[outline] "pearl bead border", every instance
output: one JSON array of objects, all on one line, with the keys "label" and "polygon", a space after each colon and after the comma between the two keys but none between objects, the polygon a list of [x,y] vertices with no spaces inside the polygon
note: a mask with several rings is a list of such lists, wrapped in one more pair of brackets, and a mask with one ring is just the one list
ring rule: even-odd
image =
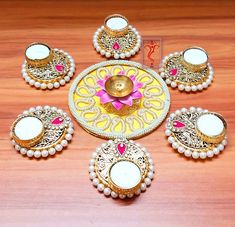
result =
[{"label": "pearl bead border", "polygon": [[104,26],[102,26],[99,28],[97,30],[94,34],[93,39],[93,45],[96,51],[107,58],[114,57],[114,59],[120,59],[130,58],[130,57],[135,55],[140,49],[141,45],[141,37],[136,29],[130,25],[129,24],[128,28],[131,29],[136,36],[137,40],[135,47],[128,52],[119,54],[117,53],[114,54],[107,51],[103,49],[99,46],[98,39],[99,34],[104,30]]},{"label": "pearl bead border", "polygon": [[193,92],[202,91],[203,89],[207,89],[211,84],[213,80],[214,75],[214,71],[213,68],[209,62],[207,65],[209,69],[209,74],[208,79],[204,82],[200,84],[191,86],[187,85],[186,86],[182,84],[176,82],[169,79],[165,79],[164,65],[165,65],[169,58],[173,58],[171,57],[182,55],[183,52],[175,52],[173,53],[172,53],[163,58],[163,59],[160,65],[159,73],[162,78],[166,80],[165,81],[167,85],[172,87],[173,88],[178,88],[178,90],[188,92],[186,93]]},{"label": "pearl bead border", "polygon": [[151,132],[158,127],[162,123],[166,116],[169,110],[170,106],[170,94],[168,88],[165,83],[164,81],[156,72],[149,68],[143,68],[143,65],[139,63],[131,61],[125,60],[110,60],[108,61],[104,61],[93,65],[89,67],[83,71],[76,77],[71,86],[69,92],[68,96],[69,102],[69,107],[72,114],[80,125],[86,130],[92,134],[94,133],[99,136],[103,138],[113,139],[117,138],[121,138],[124,136],[123,133],[111,133],[105,132],[99,129],[92,126],[88,125],[84,119],[77,114],[77,110],[75,104],[74,105],[73,95],[76,90],[77,86],[81,79],[91,72],[95,70],[100,67],[108,66],[113,65],[122,65],[133,66],[146,71],[148,73],[152,75],[161,85],[164,93],[166,97],[163,111],[161,115],[153,121],[153,122],[148,128],[144,129],[140,129],[133,132],[127,135],[125,135],[125,138],[129,139],[138,138],[143,136]]},{"label": "pearl bead border", "polygon": [[[100,181],[97,177],[97,175],[95,172],[95,160],[97,156],[97,150],[101,148],[100,147],[96,148],[96,151],[92,153],[92,159],[90,159],[88,171],[89,173],[89,177],[94,187],[96,187],[98,191],[103,193],[106,197],[110,197],[110,196],[114,199],[118,198],[122,199],[129,198],[140,195],[141,192],[145,192],[147,188],[151,185],[152,179],[153,181],[155,171],[153,161],[150,154],[145,147],[138,143],[134,143],[142,149],[146,156],[150,165],[149,167],[149,171],[147,175],[144,180],[143,179],[139,189],[133,194],[125,195],[114,192],[111,188],[107,187],[102,183]],[[116,141],[110,140],[107,143],[112,143]],[[130,144],[135,142],[133,140],[129,140]],[[106,145],[106,143],[103,143],[101,147]]]},{"label": "pearl bead border", "polygon": [[[178,153],[182,154],[186,157],[188,158],[192,157],[194,159],[198,159],[198,158],[202,159],[211,158],[215,156],[220,154],[224,149],[227,144],[227,135],[222,142],[218,144],[218,146],[213,149],[206,152],[198,152],[191,148],[186,149],[177,141],[176,141],[172,135],[172,132],[166,124],[166,127],[165,134],[168,138],[168,142],[171,144],[172,148],[179,152]],[[180,115],[181,113],[192,112],[207,113],[208,111],[209,110],[205,110],[199,107],[190,107],[189,109],[183,108],[179,110],[177,110],[173,113],[171,113],[169,118],[167,119],[167,123],[173,119],[176,115]]]},{"label": "pearl bead border", "polygon": [[[22,76],[26,82],[27,83],[32,86],[33,86],[38,89],[46,90],[47,89],[51,90],[54,88],[58,88],[61,86],[63,86],[70,81],[70,80],[73,76],[75,71],[75,65],[74,60],[68,53],[63,51],[63,50],[55,48],[54,51],[57,51],[64,54],[69,60],[70,64],[70,67],[68,73],[58,82],[50,83],[42,83],[31,78],[30,75],[27,74],[26,65],[27,62],[26,59],[22,65],[22,72],[21,70]],[[50,81],[49,79],[48,81]]]},{"label": "pearl bead border", "polygon": [[[54,146],[47,149],[41,151],[37,150],[30,150],[26,148],[22,147],[15,142],[12,138],[10,133],[11,140],[11,144],[14,146],[15,150],[22,154],[23,156],[27,156],[30,158],[35,158],[37,159],[42,158],[46,158],[50,155],[51,156],[55,155],[57,152],[61,152],[68,144],[72,139],[73,134],[74,132],[73,123],[72,123],[70,118],[69,117],[70,122],[68,127],[66,131],[66,134],[62,141],[59,141],[61,142],[54,145]],[[55,107],[47,106],[48,105],[41,107],[43,106],[32,107],[27,110],[26,110],[21,114],[29,114],[42,109],[46,110],[50,109],[57,112],[58,114],[62,114],[64,117],[68,117],[66,113],[61,109],[59,109]],[[19,114],[18,118],[20,116]]]}]

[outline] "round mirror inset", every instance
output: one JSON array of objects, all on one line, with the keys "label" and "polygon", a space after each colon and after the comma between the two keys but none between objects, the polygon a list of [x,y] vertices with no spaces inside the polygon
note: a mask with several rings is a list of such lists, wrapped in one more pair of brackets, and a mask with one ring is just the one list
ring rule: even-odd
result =
[{"label": "round mirror inset", "polygon": [[195,47],[191,47],[193,48],[186,49],[183,53],[183,57],[186,62],[193,65],[199,65],[206,64],[208,60],[208,56],[206,52],[206,51],[201,48]]},{"label": "round mirror inset", "polygon": [[25,53],[27,58],[28,58],[32,60],[41,60],[46,58],[49,57],[50,53],[50,49],[47,45],[39,43],[36,43],[31,45],[26,49]]},{"label": "round mirror inset", "polygon": [[111,29],[114,30],[120,30],[124,29],[128,26],[128,22],[127,21],[124,17],[120,16],[116,15],[118,16],[116,16],[106,19],[106,26]]}]

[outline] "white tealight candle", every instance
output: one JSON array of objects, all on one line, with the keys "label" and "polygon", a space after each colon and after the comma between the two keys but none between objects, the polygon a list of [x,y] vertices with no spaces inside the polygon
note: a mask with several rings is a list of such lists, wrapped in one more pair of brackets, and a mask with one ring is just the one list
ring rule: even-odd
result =
[{"label": "white tealight candle", "polygon": [[40,60],[44,59],[48,57],[50,53],[50,51],[49,47],[43,44],[34,44],[30,46],[29,46],[26,51],[26,53],[25,53],[28,58],[32,60]]},{"label": "white tealight candle", "polygon": [[106,26],[112,30],[121,30],[127,27],[128,23],[124,18],[120,17],[113,17],[111,18],[106,21]]},{"label": "white tealight candle", "polygon": [[28,116],[21,119],[16,123],[14,130],[15,135],[22,141],[34,139],[35,138],[41,134],[43,130],[43,123],[37,118],[32,116]]},{"label": "white tealight candle", "polygon": [[129,189],[133,188],[139,184],[141,180],[141,172],[138,166],[132,162],[130,161],[120,161],[115,164],[112,167],[110,171],[110,177],[112,181],[115,185],[121,189]]},{"label": "white tealight candle", "polygon": [[192,48],[188,49],[184,52],[183,57],[185,61],[191,64],[196,65],[204,64],[208,61],[208,57],[206,53],[206,52],[201,49],[197,48]]},{"label": "white tealight candle", "polygon": [[198,118],[196,123],[197,125],[198,130],[205,135],[211,137],[217,136],[219,135],[224,131],[225,127],[223,121],[217,116],[213,114],[207,113],[209,114],[204,114]]}]

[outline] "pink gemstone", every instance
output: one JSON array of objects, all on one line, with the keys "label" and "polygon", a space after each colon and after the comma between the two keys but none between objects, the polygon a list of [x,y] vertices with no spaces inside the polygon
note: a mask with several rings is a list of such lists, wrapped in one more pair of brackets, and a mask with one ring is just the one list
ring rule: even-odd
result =
[{"label": "pink gemstone", "polygon": [[120,48],[120,46],[118,42],[115,42],[113,46],[111,47],[115,50],[119,50]]},{"label": "pink gemstone", "polygon": [[126,149],[126,145],[122,143],[121,143],[117,145],[118,152],[122,155],[125,153]]},{"label": "pink gemstone", "polygon": [[171,69],[169,72],[170,75],[172,76],[176,76],[178,71],[177,68],[173,68],[175,69]]},{"label": "pink gemstone", "polygon": [[56,63],[55,68],[58,72],[62,72],[64,69],[65,68],[64,65],[58,64],[57,65]]},{"label": "pink gemstone", "polygon": [[60,117],[57,117],[53,119],[51,123],[55,125],[61,124],[64,120]]},{"label": "pink gemstone", "polygon": [[179,121],[175,120],[174,122],[173,120],[173,126],[177,128],[180,128],[185,127],[185,124]]}]

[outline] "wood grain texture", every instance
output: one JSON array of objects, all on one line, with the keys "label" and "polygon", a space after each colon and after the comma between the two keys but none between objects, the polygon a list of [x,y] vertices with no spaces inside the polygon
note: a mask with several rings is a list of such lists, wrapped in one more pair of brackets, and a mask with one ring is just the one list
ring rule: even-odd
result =
[{"label": "wood grain texture", "polygon": [[[235,226],[235,121],[234,117],[235,105],[235,78],[234,73],[235,61],[235,1],[229,1],[143,1],[40,1],[13,1],[0,1],[0,61],[1,74],[0,81],[0,117],[1,121],[0,140],[0,226],[7,226],[194,226]],[[24,58],[24,49],[30,42],[43,41],[54,47],[62,48],[73,56],[77,66],[76,75],[90,65],[105,60],[95,52],[92,46],[93,33],[102,24],[105,17],[113,13],[122,13],[137,28],[142,36],[160,36],[163,40],[163,54],[181,50],[189,46],[196,45],[203,47],[209,52],[211,63],[215,70],[215,81],[208,90],[195,94],[186,94],[170,89],[171,97],[171,112],[181,107],[198,106],[222,113],[228,122],[229,145],[220,156],[209,161],[189,161],[171,150],[164,136],[164,124],[154,132],[138,141],[148,148],[152,155],[157,168],[152,186],[138,198],[126,201],[107,199],[96,191],[90,183],[87,170],[91,152],[104,141],[88,134],[75,122],[75,135],[69,147],[60,154],[47,160],[30,160],[19,155],[9,144],[9,128],[16,116],[24,110],[32,106],[47,104],[57,106],[68,112],[68,90],[71,83],[57,90],[49,91],[36,90],[25,83],[21,76],[21,65]],[[139,61],[141,55],[139,54],[130,60]]]}]

